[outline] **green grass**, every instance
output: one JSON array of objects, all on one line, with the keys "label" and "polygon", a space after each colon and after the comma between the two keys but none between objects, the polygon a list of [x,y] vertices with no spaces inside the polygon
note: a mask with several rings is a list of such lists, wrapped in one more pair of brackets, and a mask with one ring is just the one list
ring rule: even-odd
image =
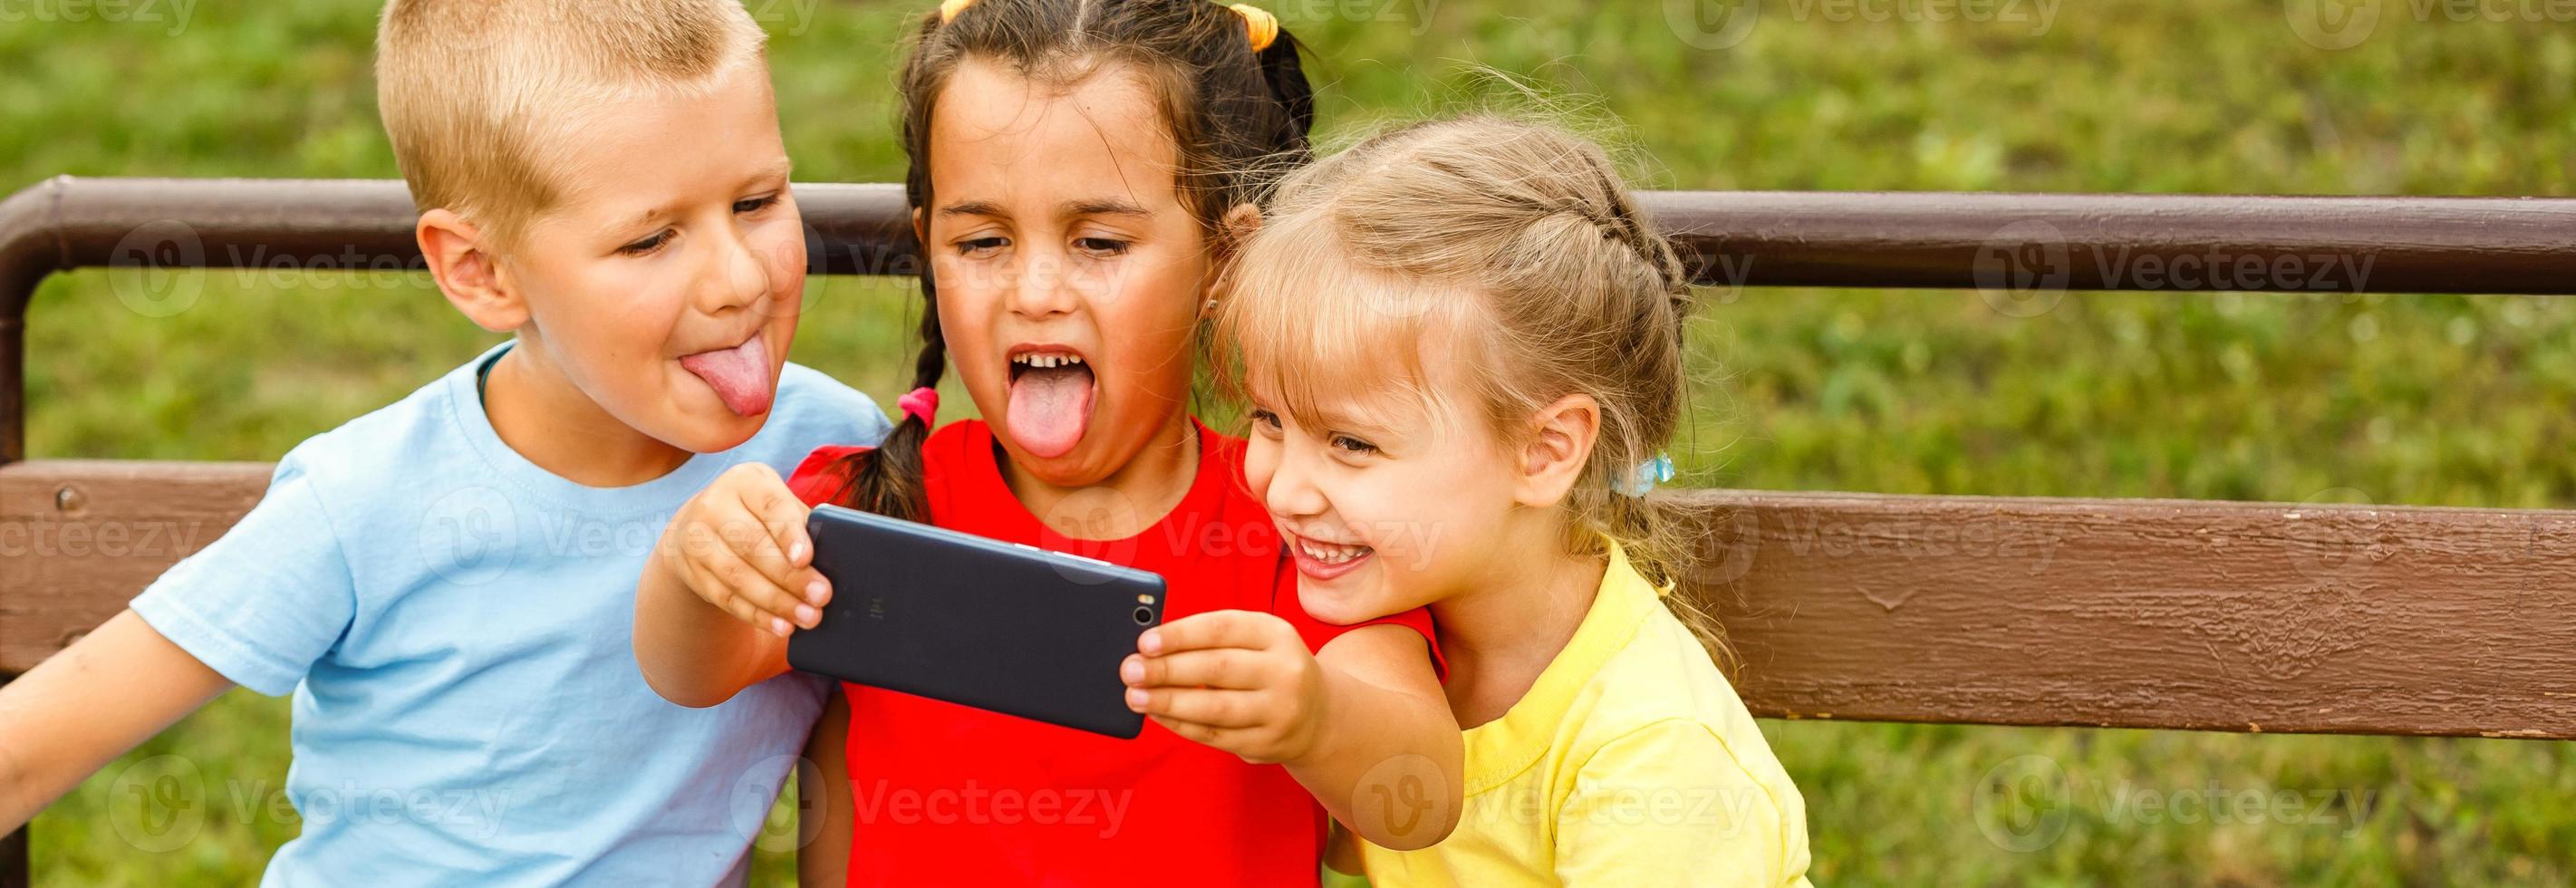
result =
[{"label": "green grass", "polygon": [[[2299,42],[2272,1],[2064,3],[2044,35],[2025,24],[1836,22],[1821,5],[1774,0],[1743,44],[1702,50],[1675,36],[1661,3],[1501,14],[1488,5],[1436,4],[1429,20],[1317,21],[1331,3],[1277,3],[1289,27],[1318,50],[1330,128],[1419,113],[1474,89],[1468,66],[1486,65],[1554,91],[1601,96],[1597,110],[1624,120],[1652,187],[2567,195],[2576,165],[2576,32],[2563,25],[2415,20],[2412,3],[2388,3],[2370,40],[2333,53]],[[1970,292],[1707,291],[1693,346],[1707,379],[1681,460],[1694,484],[1921,493],[2178,497],[2526,507],[2576,505],[2576,303],[2550,299],[2139,294],[2075,296],[2032,318],[2004,315]],[[2512,741],[2265,736],[1798,722],[1765,727],[1808,800],[1819,884],[2566,883],[2576,879],[2576,745]],[[165,316],[128,309],[99,271],[47,283],[30,320],[31,452],[41,456],[262,459],[412,389],[490,342],[416,281],[362,288],[328,274],[278,281],[214,271],[188,310]],[[392,176],[371,105],[369,3],[283,0],[196,8],[189,22],[16,23],[0,31],[0,189],[50,175]],[[237,691],[108,769],[34,824],[38,879],[79,884],[237,883],[253,877],[295,824],[255,804],[286,769],[284,705]],[[893,36],[925,3],[766,8],[788,144],[804,181],[892,181],[902,162],[889,134]],[[885,397],[903,385],[909,291],[901,282],[819,279],[795,357]],[[2074,790],[2061,836],[2033,847],[2011,840],[2028,823],[1978,821],[1977,789],[1990,774],[2063,773]],[[191,840],[163,852],[132,811],[131,791],[182,769],[214,810]],[[2255,822],[2192,815],[2213,790],[2222,801],[2351,790],[2357,802],[2268,810]],[[766,855],[761,879],[779,879],[786,858]]]}]

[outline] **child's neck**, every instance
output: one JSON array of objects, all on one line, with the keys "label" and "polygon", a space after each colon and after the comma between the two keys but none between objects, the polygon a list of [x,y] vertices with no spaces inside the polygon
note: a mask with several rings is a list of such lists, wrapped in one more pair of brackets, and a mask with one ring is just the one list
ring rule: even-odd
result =
[{"label": "child's neck", "polygon": [[608,488],[634,485],[662,477],[686,462],[693,454],[642,433],[616,419],[569,382],[546,356],[523,341],[509,348],[491,368],[482,388],[483,409],[497,436],[515,452],[543,470],[585,486]]},{"label": "child's neck", "polygon": [[1470,728],[1499,719],[1518,702],[1569,642],[1589,612],[1607,568],[1606,558],[1568,553],[1555,522],[1530,521],[1487,550],[1494,555],[1473,588],[1439,599],[1429,606],[1449,673],[1444,689],[1460,727]]},{"label": "child's neck", "polygon": [[1094,484],[1058,487],[1021,470],[1006,457],[999,460],[1004,481],[1021,504],[1054,532],[1073,539],[1116,540],[1139,535],[1178,507],[1195,482],[1200,456],[1196,427],[1185,412],[1177,411],[1131,460]]}]

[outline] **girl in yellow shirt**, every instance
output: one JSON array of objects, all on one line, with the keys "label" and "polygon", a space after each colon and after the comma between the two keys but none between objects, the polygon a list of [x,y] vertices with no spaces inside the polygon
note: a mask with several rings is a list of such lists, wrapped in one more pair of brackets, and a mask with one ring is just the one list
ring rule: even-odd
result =
[{"label": "girl in yellow shirt", "polygon": [[[1692,626],[1665,597],[1680,546],[1645,489],[1671,472],[1660,451],[1676,428],[1686,388],[1682,341],[1689,292],[1680,259],[1638,212],[1600,148],[1557,129],[1482,116],[1416,124],[1375,137],[1288,177],[1263,218],[1234,220],[1249,236],[1218,308],[1220,369],[1253,409],[1246,479],[1266,503],[1300,571],[1300,602],[1316,618],[1344,625],[1427,605],[1449,668],[1445,692],[1464,734],[1464,806],[1448,839],[1420,851],[1360,846],[1375,885],[1804,885],[1809,856],[1802,800]],[[1369,775],[1360,808],[1390,834],[1447,824],[1439,768],[1397,758]]]}]

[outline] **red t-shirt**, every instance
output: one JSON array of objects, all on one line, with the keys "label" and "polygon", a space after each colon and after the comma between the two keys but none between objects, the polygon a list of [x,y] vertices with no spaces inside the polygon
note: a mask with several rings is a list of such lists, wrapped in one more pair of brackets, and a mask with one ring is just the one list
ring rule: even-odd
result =
[{"label": "red t-shirt", "polygon": [[[1177,736],[1149,720],[1138,739],[1122,740],[869,686],[843,684],[852,712],[847,750],[856,818],[849,871],[851,884],[1100,885],[1117,884],[1314,885],[1327,821],[1319,804],[1279,765],[1257,765]],[[1158,572],[1167,580],[1165,620],[1225,609],[1269,611],[1291,622],[1313,650],[1349,628],[1314,621],[1298,604],[1295,571],[1265,510],[1242,483],[1243,442],[1197,427],[1201,457],[1193,485],[1173,512],[1135,537],[1100,542],[1055,534],[1015,498],[999,472],[1000,454],[986,423],[966,419],[939,429],[923,444],[924,481],[930,519],[938,526]],[[839,458],[862,448],[826,447],[809,456],[788,482],[809,504],[828,500],[846,480],[830,470]],[[1403,624],[1433,638],[1427,613],[1416,611],[1379,621]]]}]

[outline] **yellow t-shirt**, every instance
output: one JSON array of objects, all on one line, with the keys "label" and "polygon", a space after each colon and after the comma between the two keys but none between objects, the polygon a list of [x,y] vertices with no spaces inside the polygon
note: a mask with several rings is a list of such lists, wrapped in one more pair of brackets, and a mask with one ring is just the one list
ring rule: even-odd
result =
[{"label": "yellow t-shirt", "polygon": [[1368,878],[1374,886],[1610,885],[1805,886],[1809,852],[1803,801],[1734,691],[1692,634],[1614,544],[1601,588],[1577,632],[1524,696],[1500,719],[1465,731],[1464,808],[1457,830],[1433,848],[1401,853],[1360,842]]}]

